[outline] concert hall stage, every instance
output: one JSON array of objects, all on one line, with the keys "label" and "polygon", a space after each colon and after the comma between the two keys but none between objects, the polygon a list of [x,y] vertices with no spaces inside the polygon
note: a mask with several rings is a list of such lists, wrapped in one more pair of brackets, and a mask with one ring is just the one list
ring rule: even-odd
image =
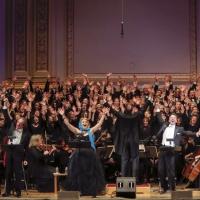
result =
[{"label": "concert hall stage", "polygon": [[[171,193],[159,194],[158,186],[152,186],[149,191],[145,188],[137,189],[137,193],[136,198],[140,200],[151,200],[149,199],[156,200],[165,200],[172,199],[171,197]],[[57,195],[53,193],[38,193],[37,191],[33,190],[29,190],[27,195],[24,191],[22,194],[21,200],[57,200]],[[80,200],[96,199],[99,200],[109,200],[113,199],[122,200],[129,199],[127,198],[117,197],[113,194],[114,195],[108,194],[102,196],[98,196],[95,198],[93,198],[89,196],[80,197]],[[192,191],[192,198],[181,198],[182,200],[193,199],[198,199],[200,200],[200,190],[194,189],[193,190],[189,189],[185,190],[180,186],[177,188],[177,192]],[[10,197],[0,197],[0,200],[18,200],[20,199],[12,196]],[[65,198],[68,200],[69,200],[69,198]]]}]

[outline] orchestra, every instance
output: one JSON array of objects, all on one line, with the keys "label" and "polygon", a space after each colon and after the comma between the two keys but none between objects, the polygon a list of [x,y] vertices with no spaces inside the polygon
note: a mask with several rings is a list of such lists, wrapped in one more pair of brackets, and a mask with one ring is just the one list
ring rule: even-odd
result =
[{"label": "orchestra", "polygon": [[[186,187],[199,187],[200,155],[200,130],[199,116],[200,108],[200,91],[198,79],[191,85],[174,85],[171,76],[165,76],[164,85],[159,85],[157,76],[153,85],[140,85],[135,74],[129,83],[120,78],[112,81],[110,72],[103,81],[90,81],[86,74],[83,74],[83,81],[73,80],[68,79],[62,83],[53,78],[48,78],[44,87],[35,86],[31,80],[26,80],[22,88],[15,88],[15,84],[7,82],[0,86],[0,151],[1,167],[5,173],[0,173],[0,180],[5,186],[5,190],[1,195],[5,197],[10,196],[13,192],[17,197],[21,197],[21,192],[25,181],[28,188],[32,185],[40,192],[53,192],[53,173],[57,172],[62,173],[68,172],[66,177],[60,179],[59,188],[65,190],[78,190],[83,195],[90,195],[94,197],[104,191],[106,183],[116,181],[117,176],[135,176],[138,184],[146,182],[159,182],[161,186],[160,193],[162,194],[169,190],[174,191],[178,183],[184,183]],[[94,177],[98,180],[98,184],[94,184]]]}]

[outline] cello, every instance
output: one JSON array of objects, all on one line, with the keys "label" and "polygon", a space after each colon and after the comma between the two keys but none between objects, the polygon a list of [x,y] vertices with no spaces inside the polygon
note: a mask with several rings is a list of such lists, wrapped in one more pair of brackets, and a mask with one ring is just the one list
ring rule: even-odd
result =
[{"label": "cello", "polygon": [[196,155],[194,162],[192,164],[192,169],[190,174],[189,175],[188,180],[191,182],[195,181],[198,176],[200,172],[200,153],[197,157]]},{"label": "cello", "polygon": [[192,182],[195,181],[198,176],[200,172],[200,149],[198,148],[194,153],[190,153],[186,158],[187,162],[182,172],[183,177],[184,177],[190,181],[188,182]]}]

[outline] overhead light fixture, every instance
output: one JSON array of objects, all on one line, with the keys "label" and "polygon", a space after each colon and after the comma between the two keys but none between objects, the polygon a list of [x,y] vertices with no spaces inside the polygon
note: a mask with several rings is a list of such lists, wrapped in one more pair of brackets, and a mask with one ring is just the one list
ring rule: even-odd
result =
[{"label": "overhead light fixture", "polygon": [[121,0],[121,33],[120,34],[122,39],[124,36],[124,0]]}]

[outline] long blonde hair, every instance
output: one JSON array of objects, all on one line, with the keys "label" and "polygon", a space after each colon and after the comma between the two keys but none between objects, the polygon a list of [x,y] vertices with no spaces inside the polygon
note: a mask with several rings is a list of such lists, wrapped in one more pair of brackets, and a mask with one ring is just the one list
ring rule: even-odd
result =
[{"label": "long blonde hair", "polygon": [[42,140],[42,136],[38,134],[36,135],[32,135],[29,143],[29,148],[38,146],[40,140],[41,141]]}]

